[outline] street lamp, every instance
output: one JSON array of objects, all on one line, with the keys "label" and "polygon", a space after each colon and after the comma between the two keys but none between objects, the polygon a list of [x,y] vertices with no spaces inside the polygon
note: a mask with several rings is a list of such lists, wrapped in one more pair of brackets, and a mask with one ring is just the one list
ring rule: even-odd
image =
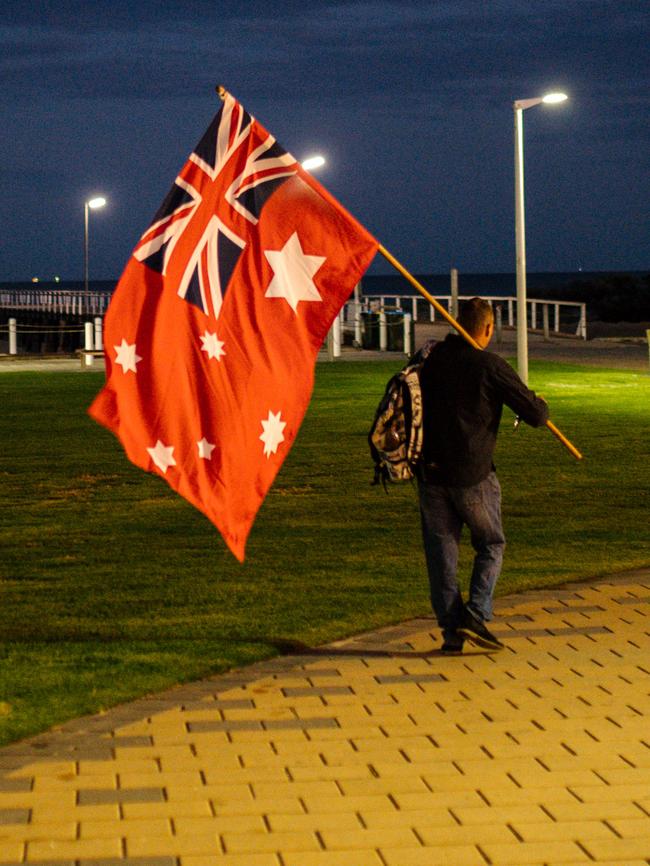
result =
[{"label": "street lamp", "polygon": [[95,210],[104,207],[106,203],[105,197],[98,196],[84,202],[84,286],[86,294],[89,290],[88,265],[88,236],[89,214],[89,209]]},{"label": "street lamp", "polygon": [[514,111],[515,167],[515,219],[516,253],[517,325],[517,362],[519,375],[524,383],[528,384],[527,304],[526,289],[526,260],[525,237],[524,196],[523,128],[523,110],[541,104],[556,104],[565,101],[568,97],[563,93],[551,93],[541,97],[515,101],[513,105]]}]

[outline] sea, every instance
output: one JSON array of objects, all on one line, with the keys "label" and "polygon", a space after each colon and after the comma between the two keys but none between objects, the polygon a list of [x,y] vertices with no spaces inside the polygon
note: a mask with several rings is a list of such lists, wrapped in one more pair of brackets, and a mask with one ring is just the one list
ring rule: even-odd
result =
[{"label": "sea", "polygon": [[[578,271],[576,272],[527,272],[526,278],[528,298],[534,298],[536,289],[543,296],[545,291],[568,288],[581,283],[591,283],[617,276],[642,277],[648,271]],[[500,296],[507,297],[516,295],[516,273],[466,273],[458,272],[458,291],[461,296]],[[385,275],[365,275],[362,281],[362,290],[364,295],[411,295],[417,292],[404,277],[397,273]],[[444,274],[412,274],[434,296],[451,294],[451,280],[450,273]]]},{"label": "sea", "polygon": [[[534,292],[569,287],[578,283],[595,281],[622,275],[637,277],[645,276],[649,271],[579,271],[575,272],[527,272],[527,293],[529,298],[534,297]],[[458,294],[466,296],[514,296],[516,292],[516,273],[458,273]],[[404,277],[395,272],[387,275],[365,275],[361,282],[362,295],[413,295],[417,292]],[[85,290],[83,281],[59,279],[50,281],[46,280],[18,282],[0,282],[0,289],[71,290],[77,292]],[[451,291],[450,273],[414,274],[415,278],[433,295],[449,295]],[[118,280],[90,280],[89,290],[95,292],[112,292]]]}]

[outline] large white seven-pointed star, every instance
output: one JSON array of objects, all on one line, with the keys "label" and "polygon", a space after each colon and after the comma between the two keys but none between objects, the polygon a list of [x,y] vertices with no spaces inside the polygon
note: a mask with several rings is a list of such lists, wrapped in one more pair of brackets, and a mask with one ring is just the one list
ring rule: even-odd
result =
[{"label": "large white seven-pointed star", "polygon": [[201,440],[196,443],[198,448],[198,453],[199,457],[204,459],[211,460],[211,456],[212,452],[216,446],[208,441],[204,436]]},{"label": "large white seven-pointed star", "polygon": [[274,275],[264,297],[285,299],[296,314],[299,301],[323,301],[313,280],[314,275],[325,261],[325,257],[304,254],[298,235],[295,231],[280,251],[263,251],[274,272]]},{"label": "large white seven-pointed star", "polygon": [[136,354],[136,344],[130,344],[123,338],[120,346],[113,346],[116,353],[116,363],[122,366],[124,374],[129,371],[137,372],[136,367],[137,363],[142,360],[141,356]]},{"label": "large white seven-pointed star", "polygon": [[281,411],[275,414],[269,410],[269,414],[267,419],[261,421],[264,432],[258,437],[265,443],[264,452],[268,459],[272,453],[276,453],[278,446],[285,438],[282,432],[286,426],[286,422],[281,421]]},{"label": "large white seven-pointed star", "polygon": [[216,333],[211,333],[206,330],[204,335],[201,335],[200,338],[203,344],[200,350],[207,352],[209,359],[215,358],[219,361],[222,355],[226,354],[223,348],[224,342],[218,339]]},{"label": "large white seven-pointed star", "polygon": [[164,474],[170,466],[175,466],[176,462],[173,456],[174,446],[165,446],[161,440],[157,440],[156,445],[152,448],[147,448],[147,451],[155,464]]}]

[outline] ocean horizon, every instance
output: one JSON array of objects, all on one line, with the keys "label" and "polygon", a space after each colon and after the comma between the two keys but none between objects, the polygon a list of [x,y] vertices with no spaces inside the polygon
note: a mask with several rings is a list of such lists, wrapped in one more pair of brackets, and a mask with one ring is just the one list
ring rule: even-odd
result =
[{"label": "ocean horizon", "polygon": [[[583,283],[593,282],[614,277],[630,276],[634,278],[645,276],[649,271],[587,271],[565,272],[527,272],[526,278],[528,298],[534,297],[534,292],[560,289]],[[491,273],[458,273],[458,291],[461,296],[516,296],[516,276],[515,272]],[[417,290],[399,273],[384,275],[366,275],[362,280],[363,295],[406,295],[417,294]],[[451,295],[451,277],[449,272],[444,274],[412,274],[432,295]]]},{"label": "ocean horizon", "polygon": [[[527,293],[530,298],[536,289],[541,291],[569,287],[573,284],[596,281],[607,278],[629,276],[636,278],[646,276],[650,271],[641,270],[613,271],[527,272]],[[511,296],[516,295],[516,276],[515,272],[475,273],[458,272],[459,295]],[[403,276],[396,272],[388,274],[367,274],[361,279],[362,295],[409,295],[418,293]],[[79,292],[84,290],[84,280],[67,280],[62,278],[57,280],[0,281],[0,289],[36,289],[45,291],[64,290]],[[451,293],[450,273],[419,274],[412,274],[432,295],[447,295]],[[118,279],[108,280],[90,280],[88,286],[91,292],[112,292],[117,284]]]}]

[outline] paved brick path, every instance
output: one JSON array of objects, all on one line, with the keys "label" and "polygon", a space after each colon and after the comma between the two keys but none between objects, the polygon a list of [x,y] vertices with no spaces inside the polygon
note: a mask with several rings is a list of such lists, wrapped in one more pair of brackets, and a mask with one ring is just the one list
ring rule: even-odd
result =
[{"label": "paved brick path", "polygon": [[460,657],[442,658],[433,619],[424,618],[175,689],[64,726],[52,732],[0,750],[0,863],[48,866],[428,866],[502,866],[598,864],[637,866],[650,862],[650,569],[499,600],[494,630],[508,646],[501,654],[470,650]]}]

